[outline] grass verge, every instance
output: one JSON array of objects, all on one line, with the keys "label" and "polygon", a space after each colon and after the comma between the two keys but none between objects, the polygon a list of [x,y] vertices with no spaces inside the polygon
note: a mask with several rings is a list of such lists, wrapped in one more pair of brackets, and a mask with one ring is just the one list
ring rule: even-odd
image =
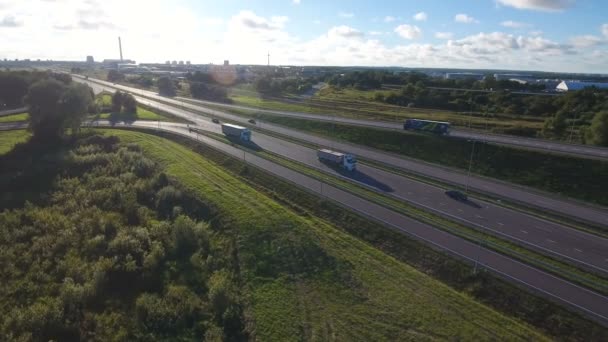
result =
[{"label": "grass verge", "polygon": [[26,141],[30,138],[31,134],[25,130],[13,130],[9,131],[0,131],[0,155],[4,154],[10,151],[15,145]]},{"label": "grass verge", "polygon": [[16,114],[8,115],[4,116],[0,116],[0,123],[13,122],[25,121],[29,119],[29,114],[27,113],[20,113]]},{"label": "grass verge", "polygon": [[[162,136],[167,135],[207,158],[258,190],[289,207],[303,219],[314,215],[334,224],[331,234],[348,233],[384,251],[399,260],[406,262],[418,270],[441,280],[462,293],[466,298],[473,297],[503,312],[517,317],[540,328],[554,338],[569,340],[603,340],[608,337],[606,329],[553,303],[524,291],[520,288],[484,272],[472,276],[471,267],[402,234],[343,209],[332,202],[325,201],[287,182],[252,167],[245,167],[242,162],[185,138],[160,132]],[[336,324],[336,319],[342,321],[346,320],[357,325],[352,332],[359,339],[380,338],[376,334],[384,333],[383,339],[391,339],[394,325],[412,317],[407,311],[416,310],[410,305],[402,306],[401,301],[410,295],[415,302],[427,294],[428,286],[411,277],[405,279],[385,268],[384,263],[374,264],[356,262],[352,267],[365,268],[372,272],[378,271],[365,281],[370,284],[383,284],[387,276],[395,286],[417,286],[416,293],[400,290],[387,292],[389,301],[394,303],[397,311],[393,312],[385,305],[373,305],[374,311],[367,311],[357,318],[360,308],[357,303],[347,303],[345,316],[334,310],[328,314],[326,307],[333,307],[336,301],[343,302],[345,291],[331,292],[336,288],[326,288],[329,292],[323,295],[299,283],[287,282],[264,282],[255,287],[259,306],[263,306],[262,311],[270,315],[258,331],[272,337],[279,338],[277,329],[283,332],[300,332],[299,336],[309,337],[310,328],[320,324],[326,328],[314,335],[320,339],[327,337],[343,339],[342,330],[351,328],[351,324]],[[206,172],[213,165],[197,165],[199,157],[195,153],[182,154],[175,144],[166,143],[161,140],[144,137],[147,141],[143,150],[166,148],[160,157],[164,164],[178,168],[189,179],[185,184],[195,185],[200,191],[208,178]],[[241,203],[248,193],[238,193],[236,198],[223,198],[226,189],[221,182],[204,193],[220,197],[256,227],[268,219],[283,216],[282,212],[250,211]],[[400,335],[398,339],[441,339],[446,337],[439,334],[430,337],[409,322],[402,326],[409,334]],[[300,313],[304,314],[304,324],[294,328],[293,318],[299,315],[287,309],[296,302],[300,303]],[[344,237],[356,244],[357,251],[350,250],[353,254],[366,255],[370,245]],[[494,324],[484,327],[475,323],[474,330],[481,329],[491,334],[490,339],[505,339],[492,331]],[[327,225],[323,221],[308,227],[321,239],[328,234],[319,231],[319,226]],[[449,310],[440,314],[445,316],[439,325],[449,324],[453,312]],[[427,322],[427,314],[416,314],[415,322]],[[375,315],[384,324],[378,325],[368,321]],[[443,302],[439,292],[435,292],[433,303]],[[348,255],[345,249],[351,244],[340,243],[338,248]],[[363,302],[370,303],[372,292],[366,291],[367,295]],[[260,218],[260,222],[252,221],[248,215]],[[293,292],[301,293],[304,298],[298,299]],[[471,311],[457,313],[470,317]],[[463,339],[458,335],[452,335],[448,338]],[[393,314],[399,316],[396,321],[392,319]],[[283,226],[285,221],[281,219],[278,224]],[[254,205],[262,204],[257,198]],[[536,339],[528,335],[524,339]],[[260,242],[260,247],[268,245]],[[189,165],[179,166],[183,162]],[[312,302],[313,308],[307,308]]]}]

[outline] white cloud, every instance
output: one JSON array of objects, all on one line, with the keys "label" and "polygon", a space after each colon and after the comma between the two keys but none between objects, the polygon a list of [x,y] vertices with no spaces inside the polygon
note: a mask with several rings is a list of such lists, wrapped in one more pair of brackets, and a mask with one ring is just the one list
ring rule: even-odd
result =
[{"label": "white cloud", "polygon": [[346,18],[353,18],[354,16],[354,14],[349,12],[339,12],[338,15],[339,17]]},{"label": "white cloud", "polygon": [[354,38],[363,37],[364,33],[358,30],[348,26],[344,25],[340,25],[340,26],[333,27],[328,31],[328,35],[331,36],[337,36],[347,38]]},{"label": "white cloud", "polygon": [[201,20],[202,24],[208,26],[218,26],[224,23],[224,21],[222,18],[216,17],[206,17]]},{"label": "white cloud", "polygon": [[460,23],[467,23],[465,24],[474,23],[478,23],[479,21],[472,17],[466,14],[458,14],[454,16],[454,21]]},{"label": "white cloud", "polygon": [[398,34],[403,38],[408,39],[410,40],[419,38],[422,34],[422,32],[419,27],[411,25],[403,24],[395,28],[394,31]]},{"label": "white cloud", "polygon": [[435,38],[439,39],[448,40],[453,38],[453,33],[451,32],[436,32],[435,34]]},{"label": "white cloud", "polygon": [[592,35],[583,35],[581,36],[577,36],[573,37],[569,40],[572,45],[579,48],[584,48],[596,46],[605,44],[606,42],[605,40],[600,37]]},{"label": "white cloud", "polygon": [[18,27],[22,25],[22,23],[15,18],[15,17],[11,15],[7,15],[0,19],[0,27]]},{"label": "white cloud", "polygon": [[233,24],[242,26],[244,29],[257,30],[278,30],[283,28],[285,23],[288,21],[288,17],[284,16],[275,16],[270,18],[270,20],[256,15],[254,12],[246,10],[247,11],[242,11],[232,18],[231,21]]},{"label": "white cloud", "polygon": [[384,18],[384,22],[392,22],[398,19],[392,16],[387,16]]},{"label": "white cloud", "polygon": [[299,5],[301,2],[301,0],[292,0],[292,3],[296,5]]},{"label": "white cloud", "polygon": [[517,29],[526,28],[531,26],[531,25],[526,23],[508,20],[509,21],[505,21],[501,22],[501,25],[505,27]]},{"label": "white cloud", "polygon": [[607,38],[608,38],[608,23],[601,25],[601,31],[603,35]]},{"label": "white cloud", "polygon": [[533,30],[535,31],[531,31],[528,33],[532,36],[542,36],[544,34],[543,31],[537,30]]},{"label": "white cloud", "polygon": [[424,12],[419,12],[413,16],[414,20],[419,21],[426,21],[428,19],[428,15]]},{"label": "white cloud", "polygon": [[373,36],[383,35],[384,33],[385,32],[377,31],[370,31],[369,34]]},{"label": "white cloud", "polygon": [[575,0],[497,0],[497,3],[507,6],[513,7],[519,9],[533,10],[546,11],[560,11],[570,7],[575,3]]}]

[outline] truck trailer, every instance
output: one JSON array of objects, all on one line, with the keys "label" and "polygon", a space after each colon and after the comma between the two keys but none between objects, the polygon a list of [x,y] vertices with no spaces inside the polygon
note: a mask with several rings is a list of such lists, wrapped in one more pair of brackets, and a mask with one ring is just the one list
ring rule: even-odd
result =
[{"label": "truck trailer", "polygon": [[405,130],[412,130],[429,132],[442,135],[445,135],[449,134],[450,126],[450,122],[444,122],[428,120],[412,119],[407,119],[403,126]]},{"label": "truck trailer", "polygon": [[251,132],[248,128],[232,124],[225,123],[221,123],[222,133],[229,137],[232,137],[237,138],[243,141],[247,142],[251,140]]},{"label": "truck trailer", "polygon": [[355,171],[357,162],[356,159],[353,155],[334,151],[327,149],[319,149],[317,152],[317,156],[320,161],[328,163],[350,171]]}]

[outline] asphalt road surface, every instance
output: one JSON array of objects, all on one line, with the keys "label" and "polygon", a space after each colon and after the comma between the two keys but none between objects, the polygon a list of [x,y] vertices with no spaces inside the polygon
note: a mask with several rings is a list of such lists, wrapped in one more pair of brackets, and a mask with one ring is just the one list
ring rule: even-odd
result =
[{"label": "asphalt road surface", "polygon": [[[344,206],[387,225],[447,251],[452,254],[469,260],[478,264],[480,268],[488,269],[511,281],[523,284],[559,302],[564,303],[585,313],[599,322],[608,326],[608,298],[583,288],[507,257],[488,250],[476,244],[467,241],[422,223],[351,194],[316,180],[252,154],[210,138],[189,131],[184,124],[149,122],[139,121],[132,124],[133,126],[151,129],[160,129],[173,132],[201,142],[220,150],[237,158],[242,158],[249,163],[320,195],[337,202]],[[19,125],[0,125],[3,128],[7,127],[11,128],[26,127],[23,123]],[[204,127],[212,128],[213,124],[205,123]]]},{"label": "asphalt road surface", "polygon": [[[479,191],[534,207],[573,217],[585,221],[604,226],[608,226],[608,213],[605,209],[579,202],[562,199],[552,195],[500,181],[472,175],[469,180],[465,173],[452,169],[439,166],[357,145],[340,142],[258,121],[258,127],[314,144],[352,153],[359,156],[428,177],[459,186],[463,186],[468,183],[470,188]],[[151,92],[100,81],[103,85],[88,80],[87,83],[93,87],[96,92],[104,90],[112,91],[117,88],[137,94],[144,94],[146,98],[138,96],[135,98],[140,102],[167,111],[186,118],[197,123],[201,121],[201,116],[183,109],[199,111],[215,116],[247,124],[247,119],[242,117],[182,101],[159,96]],[[174,104],[171,106],[153,101],[148,98],[153,98]],[[520,227],[520,230],[528,231],[527,227]],[[73,78],[77,81],[86,81],[78,78]],[[505,222],[495,220],[496,224]],[[553,244],[554,243],[546,240],[546,243]],[[432,206],[438,207],[437,203]]]}]

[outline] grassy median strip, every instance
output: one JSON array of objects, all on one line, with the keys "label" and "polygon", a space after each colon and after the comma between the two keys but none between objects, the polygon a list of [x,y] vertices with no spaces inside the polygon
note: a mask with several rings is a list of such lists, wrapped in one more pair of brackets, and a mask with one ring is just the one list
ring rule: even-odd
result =
[{"label": "grassy median strip", "polygon": [[599,275],[584,271],[566,262],[536,252],[511,241],[506,238],[500,238],[490,233],[486,233],[476,228],[469,227],[416,206],[369,189],[354,182],[337,177],[315,169],[306,165],[264,150],[258,151],[231,142],[222,135],[203,131],[198,131],[203,135],[248,151],[264,158],[325,183],[346,191],[409,217],[431,225],[472,242],[477,243],[485,247],[546,271],[550,273],[591,289],[603,294],[608,294],[608,279]]}]

